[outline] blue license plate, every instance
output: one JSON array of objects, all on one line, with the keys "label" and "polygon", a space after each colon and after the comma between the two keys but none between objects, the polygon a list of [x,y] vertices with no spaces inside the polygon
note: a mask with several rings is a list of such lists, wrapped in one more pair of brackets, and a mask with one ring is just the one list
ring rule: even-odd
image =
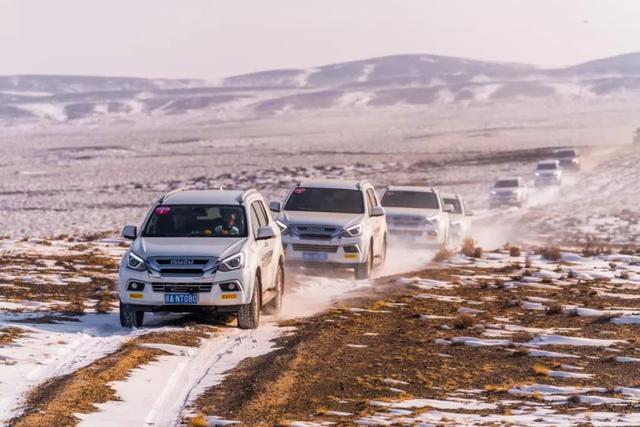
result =
[{"label": "blue license plate", "polygon": [[306,261],[318,262],[319,261],[326,261],[328,257],[327,253],[319,252],[303,252],[303,260]]},{"label": "blue license plate", "polygon": [[173,294],[164,294],[165,304],[170,305],[193,305],[198,304],[199,299],[199,295],[196,293],[177,293]]}]

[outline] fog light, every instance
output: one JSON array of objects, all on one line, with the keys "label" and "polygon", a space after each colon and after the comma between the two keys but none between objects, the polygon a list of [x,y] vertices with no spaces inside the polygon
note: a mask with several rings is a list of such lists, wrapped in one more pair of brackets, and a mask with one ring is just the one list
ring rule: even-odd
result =
[{"label": "fog light", "polygon": [[349,245],[343,247],[343,251],[346,253],[358,253],[359,251],[359,249],[357,245]]},{"label": "fog light", "polygon": [[238,283],[236,282],[229,282],[220,284],[221,291],[228,292],[235,292],[240,291],[240,287]]},{"label": "fog light", "polygon": [[133,282],[129,282],[127,289],[127,290],[132,291],[140,291],[144,290],[145,285],[144,283],[132,281]]}]

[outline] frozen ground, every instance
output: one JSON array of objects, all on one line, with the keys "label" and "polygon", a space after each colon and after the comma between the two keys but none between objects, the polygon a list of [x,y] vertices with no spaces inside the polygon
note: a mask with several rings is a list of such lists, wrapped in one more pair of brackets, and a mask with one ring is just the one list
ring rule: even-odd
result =
[{"label": "frozen ground", "polygon": [[[247,358],[273,353],[280,339],[296,332],[277,322],[316,315],[329,307],[341,306],[347,296],[371,293],[371,281],[356,282],[341,273],[328,279],[307,271],[293,275],[284,313],[256,332],[240,332],[225,320],[155,316],[145,327],[129,333],[119,328],[114,310],[116,262],[125,247],[115,237],[123,224],[138,222],[152,201],[173,188],[256,187],[270,198],[280,198],[291,184],[302,177],[364,177],[379,187],[393,183],[422,183],[460,192],[475,212],[474,236],[486,250],[501,247],[506,241],[530,248],[531,271],[519,275],[515,267],[507,274],[496,271],[517,262],[521,268],[527,261],[524,255],[514,259],[504,252],[486,253],[480,261],[456,256],[445,268],[469,269],[454,279],[423,280],[411,273],[426,268],[433,254],[395,248],[380,276],[399,275],[400,286],[419,291],[413,300],[438,310],[419,312],[417,318],[441,326],[442,333],[427,337],[429,349],[445,355],[449,349],[474,348],[482,352],[515,350],[529,357],[564,361],[545,365],[535,383],[514,384],[498,397],[466,388],[449,392],[401,394],[406,378],[390,378],[385,383],[397,399],[368,399],[363,415],[340,407],[329,409],[329,421],[344,416],[363,424],[414,422],[472,425],[483,422],[545,425],[591,423],[606,425],[630,425],[639,421],[628,408],[638,404],[640,383],[604,384],[593,356],[603,361],[609,353],[618,365],[638,363],[640,354],[629,339],[640,323],[638,256],[636,252],[640,195],[636,188],[640,150],[628,144],[632,130],[640,121],[640,110],[634,104],[578,101],[564,105],[529,102],[495,107],[390,108],[370,112],[299,114],[286,118],[212,124],[200,119],[163,119],[154,125],[123,123],[107,127],[66,125],[0,130],[0,364],[0,422],[24,413],[47,414],[47,402],[28,400],[38,386],[65,384],[83,369],[101,363],[138,338],[146,340],[140,346],[162,351],[155,359],[134,368],[122,379],[108,382],[118,399],[95,400],[93,409],[72,412],[85,425],[175,425],[202,409],[197,400],[223,381],[227,372]],[[558,146],[582,147],[584,170],[567,178],[563,187],[533,191],[529,207],[488,210],[488,185],[498,176],[521,174],[530,180],[535,162]],[[380,308],[341,307],[342,313],[326,320],[326,325],[403,310],[402,305]],[[563,245],[565,266],[545,261],[533,253],[533,245]],[[482,295],[480,285],[519,293],[514,306],[492,304],[495,295]],[[189,345],[166,339],[204,324],[213,327]],[[448,323],[463,314],[481,319],[482,329],[455,331]],[[552,306],[564,320],[537,325],[521,319],[543,319]],[[612,254],[581,253],[587,241],[613,250]],[[350,351],[370,351],[365,339],[344,343]],[[582,323],[607,320],[603,333]],[[555,411],[559,404],[579,404],[570,411]],[[617,364],[611,371],[616,381],[621,370]],[[214,424],[221,413],[206,413]],[[590,297],[599,299],[597,307],[588,303]],[[514,338],[530,334],[526,342]]]}]

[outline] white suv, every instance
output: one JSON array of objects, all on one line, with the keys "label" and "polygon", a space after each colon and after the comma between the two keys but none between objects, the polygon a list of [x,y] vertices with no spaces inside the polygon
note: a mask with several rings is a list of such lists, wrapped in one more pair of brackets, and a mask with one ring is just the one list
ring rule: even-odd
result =
[{"label": "white suv", "polygon": [[490,191],[490,201],[491,207],[506,205],[514,205],[521,206],[525,205],[528,200],[528,188],[525,180],[521,177],[505,177],[497,179]]},{"label": "white suv", "polygon": [[387,231],[384,210],[380,205],[374,187],[366,181],[318,180],[308,180],[297,184],[289,193],[283,205],[274,201],[270,205],[271,210],[278,213],[278,220],[285,227],[282,239],[288,263],[299,263],[315,265],[331,264],[335,266],[355,269],[355,278],[362,279],[370,277],[375,261],[381,264],[385,261],[387,246]]},{"label": "white suv", "polygon": [[460,241],[464,240],[466,238],[471,236],[472,226],[471,216],[473,216],[473,212],[467,207],[463,199],[458,194],[452,193],[442,195],[443,200],[446,205],[453,205],[453,211],[449,213],[450,223],[450,238]]},{"label": "white suv", "polygon": [[418,244],[422,244],[430,246],[446,247],[449,242],[449,235],[450,223],[448,213],[453,210],[453,206],[445,204],[440,194],[436,189],[425,187],[397,186],[391,186],[384,191],[381,202],[385,210],[389,232],[392,237]]},{"label": "white suv", "polygon": [[559,160],[546,160],[538,163],[535,172],[535,186],[557,185],[561,185],[562,181],[562,172],[561,165]]},{"label": "white suv", "polygon": [[158,201],[148,213],[139,231],[136,226],[128,225],[123,230],[123,237],[133,240],[130,248],[123,256],[119,271],[120,322],[123,327],[138,327],[142,325],[145,312],[153,311],[170,312],[189,312],[202,311],[237,312],[239,328],[249,329],[258,328],[261,310],[270,315],[280,311],[284,289],[284,259],[279,228],[267,212],[263,198],[257,191],[185,191],[171,192]]}]

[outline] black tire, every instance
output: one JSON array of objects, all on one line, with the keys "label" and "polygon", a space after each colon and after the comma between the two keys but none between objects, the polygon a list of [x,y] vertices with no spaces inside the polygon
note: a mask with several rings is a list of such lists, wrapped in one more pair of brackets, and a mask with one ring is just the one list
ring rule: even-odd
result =
[{"label": "black tire", "polygon": [[265,314],[269,315],[273,315],[277,314],[281,311],[283,303],[283,298],[285,286],[285,278],[284,269],[282,263],[278,263],[278,269],[276,275],[276,281],[275,288],[276,294],[268,303],[264,305],[263,310]]},{"label": "black tire", "polygon": [[122,327],[127,328],[137,328],[142,327],[144,319],[144,311],[136,310],[132,308],[127,304],[125,304],[120,301],[119,304],[119,311],[120,323]]},{"label": "black tire", "polygon": [[255,284],[251,300],[248,304],[243,305],[237,313],[238,327],[242,329],[255,329],[259,326],[261,306],[261,285],[259,277],[256,277]]},{"label": "black tire", "polygon": [[373,267],[373,243],[371,243],[368,254],[367,260],[363,263],[356,265],[355,270],[355,280],[361,280],[368,279],[371,275]]}]

